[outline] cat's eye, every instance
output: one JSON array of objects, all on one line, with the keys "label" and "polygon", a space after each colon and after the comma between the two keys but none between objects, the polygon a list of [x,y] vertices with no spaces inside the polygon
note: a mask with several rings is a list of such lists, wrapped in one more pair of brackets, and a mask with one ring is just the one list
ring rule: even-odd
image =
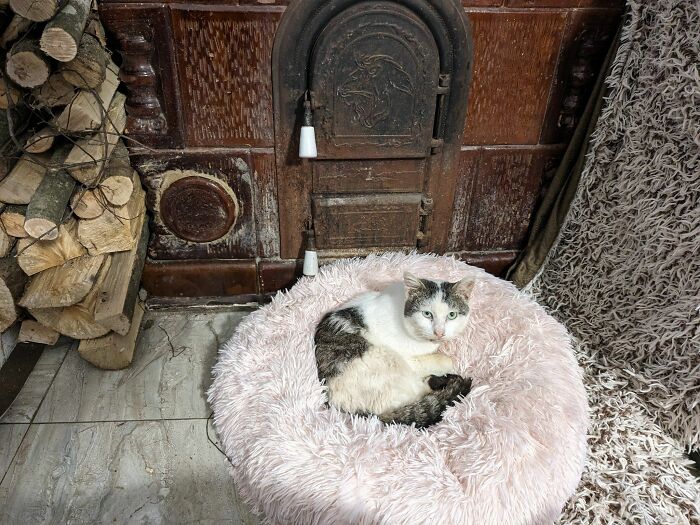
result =
[{"label": "cat's eye", "polygon": [[430,319],[432,319],[433,315],[432,312],[428,311],[422,311],[422,315],[427,318]]},{"label": "cat's eye", "polygon": [[450,311],[447,316],[447,319],[450,320],[454,320],[457,316],[458,315],[457,312],[453,311]]}]

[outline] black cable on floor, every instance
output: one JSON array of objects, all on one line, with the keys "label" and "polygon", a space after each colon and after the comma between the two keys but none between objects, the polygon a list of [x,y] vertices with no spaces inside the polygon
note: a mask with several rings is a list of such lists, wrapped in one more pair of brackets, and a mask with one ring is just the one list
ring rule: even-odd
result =
[{"label": "black cable on floor", "polygon": [[209,421],[212,419],[213,415],[213,411],[209,416],[205,422],[206,432],[206,434],[207,438],[212,445],[230,462],[229,458],[228,457],[222,448],[220,448],[216,442],[210,437],[209,430]]}]

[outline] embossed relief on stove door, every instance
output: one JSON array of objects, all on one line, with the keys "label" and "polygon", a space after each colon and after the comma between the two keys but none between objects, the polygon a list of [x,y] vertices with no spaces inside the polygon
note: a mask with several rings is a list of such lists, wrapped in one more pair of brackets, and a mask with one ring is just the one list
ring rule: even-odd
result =
[{"label": "embossed relief on stove door", "polygon": [[[458,81],[456,97],[450,99],[452,75],[467,76],[471,57],[466,24],[460,5],[450,0],[373,1],[360,3],[342,0],[334,3],[317,2],[315,11],[303,1],[286,12],[276,38],[273,65],[282,256],[296,256],[301,245],[293,226],[311,222],[317,248],[328,255],[429,246],[433,194],[450,178],[452,147],[444,148],[446,137],[460,137],[466,108],[466,82]],[[303,162],[293,157],[305,98],[309,97],[316,137],[317,157]],[[466,57],[455,72],[455,50],[450,46],[461,42],[460,55]],[[285,53],[283,47],[295,32],[299,35],[290,51]],[[450,110],[462,118],[457,131],[451,123]],[[452,13],[453,19],[447,19],[441,11]]]}]

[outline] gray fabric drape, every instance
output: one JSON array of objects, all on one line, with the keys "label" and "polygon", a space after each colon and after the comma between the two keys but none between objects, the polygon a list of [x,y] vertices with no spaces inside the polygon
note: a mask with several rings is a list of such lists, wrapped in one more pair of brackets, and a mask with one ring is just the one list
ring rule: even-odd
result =
[{"label": "gray fabric drape", "polygon": [[619,29],[609,49],[590,97],[560,164],[543,199],[534,216],[525,248],[507,272],[507,278],[521,288],[531,281],[543,263],[550,249],[553,245],[569,209],[570,204],[576,192],[583,168],[591,134],[595,128],[607,92],[604,81],[609,73],[619,44],[620,31]]}]

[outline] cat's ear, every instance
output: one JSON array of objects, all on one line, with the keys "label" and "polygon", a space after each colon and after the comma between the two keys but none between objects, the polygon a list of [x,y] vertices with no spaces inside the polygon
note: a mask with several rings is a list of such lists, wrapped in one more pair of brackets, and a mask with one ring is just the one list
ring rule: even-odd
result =
[{"label": "cat's ear", "polygon": [[423,282],[420,278],[409,272],[404,272],[403,276],[405,287],[409,290],[419,290],[425,287]]},{"label": "cat's ear", "polygon": [[471,294],[473,290],[475,282],[471,277],[466,277],[453,284],[453,291],[459,295],[463,297],[468,298]]}]

